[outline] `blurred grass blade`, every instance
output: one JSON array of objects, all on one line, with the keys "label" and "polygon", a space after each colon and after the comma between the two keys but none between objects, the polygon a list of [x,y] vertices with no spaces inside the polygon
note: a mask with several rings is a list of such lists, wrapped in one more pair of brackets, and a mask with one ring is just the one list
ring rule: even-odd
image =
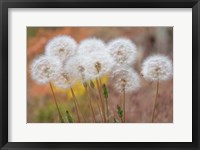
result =
[{"label": "blurred grass blade", "polygon": [[103,84],[103,94],[105,98],[106,102],[106,107],[107,117],[108,123],[109,121],[109,115],[108,102],[108,90],[105,84]]},{"label": "blurred grass blade", "polygon": [[94,89],[95,87],[95,85],[91,79],[90,81],[90,87]]},{"label": "blurred grass blade", "polygon": [[123,119],[123,111],[119,105],[117,105],[117,113],[122,122],[124,122]]},{"label": "blurred grass blade", "polygon": [[68,110],[66,112],[67,118],[69,123],[73,123],[73,120]]},{"label": "blurred grass blade", "polygon": [[105,84],[103,84],[103,93],[105,98],[108,99],[108,92],[107,88]]},{"label": "blurred grass blade", "polygon": [[114,119],[114,123],[118,123],[117,119],[115,117]]},{"label": "blurred grass blade", "polygon": [[86,89],[87,87],[87,83],[85,82],[83,82],[83,85]]}]

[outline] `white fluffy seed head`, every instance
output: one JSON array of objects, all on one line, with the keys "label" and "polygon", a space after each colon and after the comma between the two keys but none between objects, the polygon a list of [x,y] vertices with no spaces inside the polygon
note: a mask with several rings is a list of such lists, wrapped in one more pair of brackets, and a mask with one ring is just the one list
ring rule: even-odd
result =
[{"label": "white fluffy seed head", "polygon": [[92,77],[88,70],[89,69],[88,66],[90,62],[90,58],[88,56],[82,55],[77,55],[70,58],[70,59],[65,62],[64,68],[64,72],[66,72],[71,75],[71,76],[76,77],[83,83],[91,79],[92,79]]},{"label": "white fluffy seed head", "polygon": [[132,69],[128,67],[129,68],[125,67],[120,67],[116,69],[112,72],[112,78],[114,82],[114,86],[117,91],[121,92],[125,91],[126,92],[137,91],[135,90],[139,89],[140,85],[140,79],[138,74]]},{"label": "white fluffy seed head", "polygon": [[62,66],[61,63],[58,58],[54,57],[44,56],[40,56],[34,60],[33,61],[31,65],[31,71],[32,79],[34,79],[37,83],[42,84],[48,83],[49,82],[57,78]]},{"label": "white fluffy seed head", "polygon": [[101,39],[93,38],[89,38],[87,39],[86,39],[82,41],[81,42],[78,48],[78,53],[82,54],[94,52],[100,52],[105,50],[105,44]]},{"label": "white fluffy seed head", "polygon": [[68,36],[60,35],[62,36],[57,36],[50,40],[47,44],[45,48],[45,54],[49,56],[53,56],[54,58],[54,56],[59,57],[62,63],[64,61],[75,54],[77,50],[77,44],[76,42],[72,37]]},{"label": "white fluffy seed head", "polygon": [[58,77],[53,81],[54,85],[61,88],[66,89],[72,87],[72,86],[75,82],[75,80],[72,81],[71,79],[70,83],[66,78],[64,74],[63,70],[62,70]]},{"label": "white fluffy seed head", "polygon": [[88,57],[90,57],[89,61],[88,62],[88,72],[93,79],[97,77],[99,77],[103,75],[105,75],[110,72],[114,65],[114,61],[112,57],[105,51],[103,52],[94,52],[88,55]]},{"label": "white fluffy seed head", "polygon": [[151,81],[162,81],[170,79],[172,76],[173,69],[172,64],[172,62],[168,57],[160,55],[154,55],[145,59],[142,66],[142,71],[141,73],[146,80]]},{"label": "white fluffy seed head", "polygon": [[114,59],[115,60],[117,65],[132,65],[136,59],[137,52],[136,47],[136,46],[131,40],[124,38],[119,38],[114,40],[109,43],[107,48],[110,54]]}]

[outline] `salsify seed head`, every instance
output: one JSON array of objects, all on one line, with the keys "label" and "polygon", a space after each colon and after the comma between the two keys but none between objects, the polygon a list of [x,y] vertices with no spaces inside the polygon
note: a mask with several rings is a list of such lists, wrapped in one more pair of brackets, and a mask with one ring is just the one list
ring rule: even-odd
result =
[{"label": "salsify seed head", "polygon": [[113,67],[114,65],[114,61],[112,57],[105,51],[103,52],[94,52],[88,55],[88,57],[90,57],[89,61],[88,62],[88,72],[93,79],[109,73]]},{"label": "salsify seed head", "polygon": [[53,82],[54,85],[61,88],[66,89],[72,87],[72,86],[75,82],[75,80],[68,80],[69,77],[65,76],[67,75],[63,73],[65,72],[62,70],[59,75]]},{"label": "salsify seed head", "polygon": [[61,63],[58,58],[54,57],[51,57],[42,55],[43,56],[40,56],[34,60],[33,61],[31,65],[31,73],[32,79],[36,81],[37,83],[41,84],[45,84],[51,81],[56,79],[57,78],[62,66]]},{"label": "salsify seed head", "polygon": [[113,57],[116,62],[117,65],[132,65],[136,59],[137,52],[136,47],[136,46],[131,40],[124,38],[119,38],[114,40],[109,43],[107,49],[112,57]]},{"label": "salsify seed head", "polygon": [[120,67],[115,69],[112,73],[112,78],[114,82],[114,86],[117,91],[121,92],[125,91],[126,92],[137,91],[135,90],[139,89],[140,85],[140,80],[139,75],[131,68],[126,66],[124,67]]},{"label": "salsify seed head", "polygon": [[82,41],[81,42],[78,48],[78,53],[82,54],[94,52],[100,52],[105,50],[105,44],[101,39],[93,38],[89,38],[87,39],[86,39]]},{"label": "salsify seed head", "polygon": [[70,59],[65,62],[64,68],[64,72],[66,72],[71,75],[69,76],[78,77],[76,78],[82,82],[82,83],[86,82],[91,79],[92,79],[92,77],[88,69],[89,69],[88,65],[89,67],[90,60],[91,58],[87,56],[83,55],[77,55],[70,58]]},{"label": "salsify seed head", "polygon": [[145,59],[145,60],[142,65],[142,69],[141,73],[146,80],[149,81],[162,81],[170,79],[172,76],[173,69],[172,65],[172,61],[167,57],[162,55],[154,55]]},{"label": "salsify seed head", "polygon": [[75,40],[71,37],[70,36],[60,35],[62,36],[57,36],[50,40],[47,44],[45,48],[45,53],[46,55],[54,57],[54,56],[59,57],[62,63],[64,61],[75,54],[77,51],[77,44]]}]

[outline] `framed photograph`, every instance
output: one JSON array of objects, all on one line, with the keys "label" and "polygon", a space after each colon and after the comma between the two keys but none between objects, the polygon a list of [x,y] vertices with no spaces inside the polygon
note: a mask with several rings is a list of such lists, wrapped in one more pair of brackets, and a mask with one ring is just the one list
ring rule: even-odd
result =
[{"label": "framed photograph", "polygon": [[44,0],[40,1],[26,0],[1,0],[0,6],[1,16],[1,28],[0,51],[1,57],[0,124],[0,146],[2,150],[7,149],[83,149],[91,148],[96,149],[102,148],[107,149],[150,149],[154,148],[167,149],[199,149],[199,127],[200,115],[198,109],[200,108],[198,95],[199,73],[198,63],[199,55],[199,34],[200,2],[196,0],[173,0],[169,2],[164,0],[136,1],[123,1],[119,0],[113,1],[93,1],[80,0],[76,1],[64,0]]}]

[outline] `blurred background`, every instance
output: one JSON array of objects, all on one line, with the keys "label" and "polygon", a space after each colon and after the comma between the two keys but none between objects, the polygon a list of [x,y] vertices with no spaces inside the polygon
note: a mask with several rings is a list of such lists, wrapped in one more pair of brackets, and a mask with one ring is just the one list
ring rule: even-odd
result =
[{"label": "blurred background", "polygon": [[[141,70],[141,64],[146,57],[157,53],[167,55],[173,61],[173,27],[50,27],[27,27],[27,99],[27,123],[52,123],[60,122],[59,118],[49,85],[39,85],[31,79],[30,72],[30,64],[35,57],[44,53],[44,48],[48,41],[55,36],[66,34],[72,36],[78,43],[86,38],[93,37],[102,39],[106,43],[115,38],[124,37],[131,39],[136,44],[138,51],[138,55],[137,60],[133,67],[139,74]],[[156,83],[150,83],[141,78],[141,87],[138,91],[131,93],[126,96],[126,122],[135,123],[147,123],[151,122],[151,118],[156,90]],[[155,117],[154,122],[163,123],[173,123],[173,79],[167,81],[161,82],[159,92],[157,109],[155,113]],[[67,122],[66,109],[70,112],[73,118],[76,118],[74,104],[70,92],[56,87],[54,87],[61,112],[66,123]],[[84,115],[88,117],[86,122],[92,122],[92,115],[88,105],[85,92],[83,87],[78,84],[74,86],[75,93]],[[107,83],[109,91],[109,109],[111,118],[117,115],[116,108],[120,103],[119,97],[120,97],[119,93],[115,91],[109,78],[104,77],[103,81]],[[96,117],[100,118],[97,106],[94,100],[93,104],[95,111]]]}]

